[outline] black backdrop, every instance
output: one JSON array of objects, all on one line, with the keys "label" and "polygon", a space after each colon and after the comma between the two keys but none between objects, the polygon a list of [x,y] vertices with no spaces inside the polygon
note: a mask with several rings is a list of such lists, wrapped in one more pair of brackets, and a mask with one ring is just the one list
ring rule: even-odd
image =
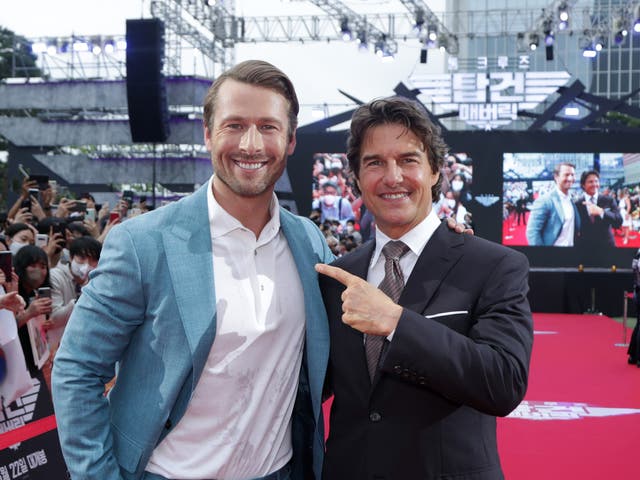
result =
[{"label": "black backdrop", "polygon": [[[473,131],[444,132],[444,136],[452,152],[465,152],[473,159],[473,196],[485,195],[498,197],[498,201],[486,207],[474,201],[472,208],[476,235],[500,243],[502,238],[502,172],[503,152],[575,153],[635,153],[640,151],[640,128],[637,132],[581,132]],[[514,246],[513,248],[527,254],[532,268],[530,279],[532,308],[536,311],[563,311],[569,313],[581,313],[592,308],[614,316],[622,315],[623,291],[631,289],[630,267],[635,248],[614,248],[596,251],[585,251],[575,248],[536,247]],[[299,131],[295,153],[288,161],[288,171],[300,215],[309,215],[311,203],[311,178],[313,155],[319,152],[344,152],[348,132],[305,133],[304,128]]]}]

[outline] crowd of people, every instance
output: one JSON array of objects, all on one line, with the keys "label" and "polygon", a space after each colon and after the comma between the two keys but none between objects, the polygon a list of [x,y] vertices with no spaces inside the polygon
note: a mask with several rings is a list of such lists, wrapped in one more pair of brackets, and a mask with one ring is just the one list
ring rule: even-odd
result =
[{"label": "crowd of people", "polygon": [[[123,199],[111,210],[108,204],[97,205],[93,196],[86,192],[78,192],[75,199],[58,195],[56,183],[25,177],[22,183],[19,198],[3,216],[0,228],[0,252],[11,257],[7,263],[12,269],[0,272],[0,306],[9,305],[15,319],[26,368],[33,378],[42,369],[44,379],[49,387],[52,364],[66,325],[83,287],[87,284],[90,272],[96,268],[99,260],[103,241],[113,226],[130,217],[148,210],[144,201],[134,205],[129,199]],[[5,404],[15,399],[19,391],[3,392]]]},{"label": "crowd of people", "polygon": [[[346,154],[316,153],[313,160],[312,210],[310,217],[322,231],[333,254],[339,257],[351,251],[371,238],[375,233],[375,220],[364,204],[348,168],[348,160]],[[441,170],[442,180],[441,189],[433,207],[440,219],[453,218],[457,223],[473,230],[473,216],[469,209],[472,199],[471,191],[473,175],[472,159],[465,154],[448,153]]]}]

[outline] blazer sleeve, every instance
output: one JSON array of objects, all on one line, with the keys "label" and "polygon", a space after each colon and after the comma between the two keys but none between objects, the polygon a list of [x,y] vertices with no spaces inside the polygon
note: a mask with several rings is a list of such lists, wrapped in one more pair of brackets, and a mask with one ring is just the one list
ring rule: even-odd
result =
[{"label": "blazer sleeve", "polygon": [[[532,319],[526,295],[528,291],[528,262],[523,254],[504,248],[505,254],[495,261],[493,268],[484,275],[479,271],[465,273],[478,275],[479,293],[468,313],[470,323],[466,332],[461,332],[439,322],[437,318],[427,318],[421,313],[404,308],[382,368],[386,372],[407,381],[415,378],[416,388],[428,388],[455,403],[469,406],[484,413],[497,416],[506,416],[523,400],[527,387],[528,371],[533,339]],[[456,295],[456,281],[439,287],[449,289],[452,300]],[[462,301],[459,305],[453,304],[452,311],[463,307]]]},{"label": "blazer sleeve", "polygon": [[135,245],[126,229],[117,226],[108,236],[102,251],[100,265],[91,275],[91,279],[75,307],[67,326],[64,337],[55,359],[52,378],[52,390],[60,440],[67,466],[72,478],[103,480],[120,479],[120,468],[113,453],[113,439],[111,431],[107,399],[104,395],[104,385],[114,377],[116,364],[129,342],[130,336],[144,318],[143,291],[139,263]]},{"label": "blazer sleeve", "polygon": [[544,245],[542,234],[547,223],[550,213],[550,206],[546,197],[538,199],[533,203],[527,224],[526,233],[527,242],[529,246],[540,246]]}]

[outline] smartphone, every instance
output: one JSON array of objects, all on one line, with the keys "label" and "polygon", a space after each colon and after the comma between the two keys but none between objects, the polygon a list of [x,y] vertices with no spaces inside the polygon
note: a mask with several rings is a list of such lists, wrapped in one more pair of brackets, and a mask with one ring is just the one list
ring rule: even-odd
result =
[{"label": "smartphone", "polygon": [[48,235],[46,234],[36,234],[35,245],[41,248],[43,248],[47,246],[48,242]]},{"label": "smartphone", "polygon": [[0,270],[2,270],[5,276],[6,281],[11,281],[12,277],[11,275],[12,271],[12,253],[9,251],[2,251],[0,254]]},{"label": "smartphone", "polygon": [[113,221],[121,219],[120,218],[120,214],[117,212],[111,212],[109,218],[109,222],[113,222]]},{"label": "smartphone", "polygon": [[40,204],[40,195],[39,197],[40,190],[38,189],[33,189],[32,188],[28,189],[28,190],[30,198],[31,196],[34,197]]},{"label": "smartphone", "polygon": [[37,289],[38,294],[38,298],[51,298],[51,288],[49,287],[41,287]]},{"label": "smartphone", "polygon": [[76,200],[69,208],[70,213],[71,212],[81,212],[83,213],[87,211],[87,206],[86,202]]},{"label": "smartphone", "polygon": [[132,207],[134,196],[134,192],[130,190],[126,190],[122,192],[122,199],[126,201],[129,209]]},{"label": "smartphone", "polygon": [[30,180],[28,181],[37,181],[39,190],[45,190],[50,187],[49,182],[49,176],[47,175],[29,175],[28,179]]},{"label": "smartphone", "polygon": [[87,208],[85,218],[95,222],[96,218],[96,210],[93,208]]},{"label": "smartphone", "polygon": [[31,211],[31,199],[29,198],[22,201],[20,206],[21,210],[23,208],[27,208],[30,213]]}]

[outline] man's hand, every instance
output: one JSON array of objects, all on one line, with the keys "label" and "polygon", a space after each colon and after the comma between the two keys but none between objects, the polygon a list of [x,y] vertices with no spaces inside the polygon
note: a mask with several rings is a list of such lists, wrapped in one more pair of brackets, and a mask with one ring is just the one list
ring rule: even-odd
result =
[{"label": "man's hand", "polygon": [[323,264],[316,264],[315,268],[317,272],[331,277],[346,286],[346,290],[342,294],[342,322],[363,333],[382,336],[387,336],[394,331],[402,313],[402,307],[394,302],[380,290],[366,281],[339,268]]},{"label": "man's hand", "polygon": [[16,313],[23,311],[26,304],[22,297],[18,294],[17,290],[0,296],[0,308],[10,310]]},{"label": "man's hand", "polygon": [[600,206],[599,208],[596,204],[589,202],[583,202],[583,203],[586,207],[589,215],[593,217],[602,217],[604,211]]},{"label": "man's hand", "polygon": [[447,219],[446,217],[446,222],[449,229],[454,230],[458,233],[463,233],[473,235],[474,233],[473,229],[469,228],[467,228],[464,224],[460,223],[457,223],[454,218],[450,217],[448,217]]}]

